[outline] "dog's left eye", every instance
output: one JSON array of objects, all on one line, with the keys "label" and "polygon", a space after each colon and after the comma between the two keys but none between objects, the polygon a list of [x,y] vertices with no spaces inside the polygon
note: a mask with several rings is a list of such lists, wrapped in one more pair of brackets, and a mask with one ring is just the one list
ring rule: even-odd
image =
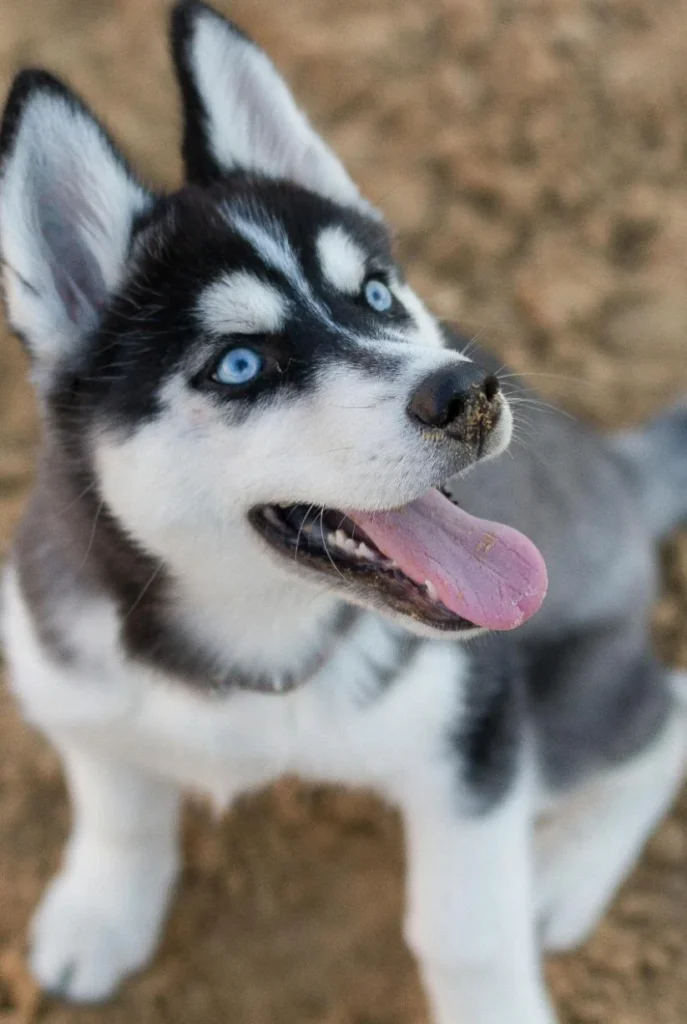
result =
[{"label": "dog's left eye", "polygon": [[263,369],[263,358],[252,349],[244,348],[236,348],[226,353],[218,363],[213,374],[213,379],[219,383],[227,385],[243,385],[255,379]]},{"label": "dog's left eye", "polygon": [[387,285],[381,280],[377,278],[369,278],[365,284],[364,289],[364,296],[367,303],[372,309],[379,313],[388,312],[391,308],[393,304],[393,297],[391,292]]}]

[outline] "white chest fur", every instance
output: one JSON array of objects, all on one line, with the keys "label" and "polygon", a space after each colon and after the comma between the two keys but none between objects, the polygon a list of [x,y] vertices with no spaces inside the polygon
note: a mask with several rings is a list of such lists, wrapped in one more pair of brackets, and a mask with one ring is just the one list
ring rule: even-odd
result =
[{"label": "white chest fur", "polygon": [[146,767],[187,787],[208,793],[224,806],[238,793],[258,787],[288,772],[311,780],[371,786],[391,796],[412,763],[421,763],[436,750],[442,736],[458,716],[467,655],[456,643],[431,642],[421,646],[405,664],[402,658],[392,687],[380,692],[378,674],[398,662],[398,634],[374,615],[364,615],[321,672],[304,687],[283,695],[236,691],[224,696],[208,696],[171,682],[122,659],[116,640],[116,624],[109,606],[78,610],[84,658],[74,666],[59,666],[42,651],[15,579],[9,574],[5,594],[5,619],[12,684],[27,717],[59,743],[61,737]]}]

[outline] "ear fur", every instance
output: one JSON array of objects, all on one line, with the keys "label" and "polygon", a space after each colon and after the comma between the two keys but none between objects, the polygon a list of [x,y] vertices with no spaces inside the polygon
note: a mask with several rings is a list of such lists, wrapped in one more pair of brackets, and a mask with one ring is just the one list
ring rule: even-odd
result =
[{"label": "ear fur", "polygon": [[288,180],[341,203],[367,206],[339,160],[315,132],[297,106],[287,86],[264,52],[238,28],[205,4],[194,0],[181,0],[172,11],[172,49],[182,94],[185,122],[183,152],[188,178],[203,185],[237,169],[272,178]]},{"label": "ear fur", "polygon": [[140,186],[105,131],[86,108],[64,85],[44,71],[22,71],[15,80],[5,108],[0,134],[0,250],[6,301],[11,325],[25,341],[37,364],[48,369],[74,352],[85,335],[95,327],[106,301],[121,280],[135,222],[151,204],[153,198]]}]

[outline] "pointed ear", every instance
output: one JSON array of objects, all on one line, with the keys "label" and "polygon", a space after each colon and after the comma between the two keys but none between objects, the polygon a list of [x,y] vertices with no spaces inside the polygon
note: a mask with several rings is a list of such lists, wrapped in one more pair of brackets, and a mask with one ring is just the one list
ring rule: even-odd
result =
[{"label": "pointed ear", "polygon": [[189,179],[203,185],[233,170],[253,171],[271,178],[288,180],[339,202],[366,206],[339,160],[314,131],[296,104],[287,86],[264,52],[236,27],[205,4],[191,0],[181,0],[174,9],[172,17],[172,47],[183,98],[185,125],[183,152]]},{"label": "pointed ear", "polygon": [[148,208],[152,198],[136,181],[104,131],[88,111],[62,84],[43,71],[24,71],[16,78],[8,99],[0,132],[0,250],[9,322],[26,343],[39,368],[53,366],[78,349],[80,340],[95,327],[111,292],[121,280],[136,218]]}]

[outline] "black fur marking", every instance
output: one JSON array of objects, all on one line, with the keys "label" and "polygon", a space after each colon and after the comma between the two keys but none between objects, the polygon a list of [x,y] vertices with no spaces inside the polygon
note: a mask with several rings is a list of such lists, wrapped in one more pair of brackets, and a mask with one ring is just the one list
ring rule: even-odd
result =
[{"label": "black fur marking", "polygon": [[459,719],[451,734],[451,744],[459,767],[461,793],[467,790],[472,813],[484,814],[507,796],[518,773],[525,717],[525,682],[517,649],[509,638],[501,635],[480,637],[470,644],[469,676],[466,681]]},{"label": "black fur marking", "polygon": [[564,789],[581,782],[590,774],[621,763],[640,753],[665,725],[673,705],[668,673],[649,652],[644,621],[629,621],[625,624],[607,625],[600,629],[569,635],[563,639],[523,645],[526,661],[530,708],[534,719],[539,755],[548,783],[554,788]]}]

